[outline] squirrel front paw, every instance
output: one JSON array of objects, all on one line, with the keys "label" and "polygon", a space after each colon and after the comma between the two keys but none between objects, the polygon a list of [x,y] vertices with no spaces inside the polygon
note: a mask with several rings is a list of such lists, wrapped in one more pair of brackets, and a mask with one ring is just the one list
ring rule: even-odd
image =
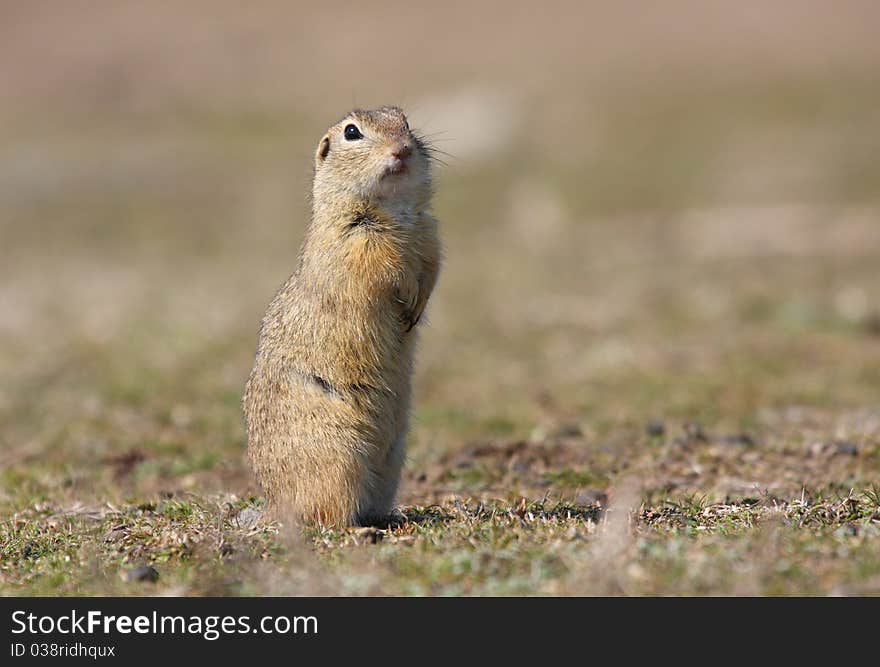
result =
[{"label": "squirrel front paw", "polygon": [[421,317],[426,304],[426,299],[421,298],[422,291],[416,281],[408,289],[398,290],[397,300],[401,307],[399,319],[404,327],[406,332],[410,332],[418,323]]}]

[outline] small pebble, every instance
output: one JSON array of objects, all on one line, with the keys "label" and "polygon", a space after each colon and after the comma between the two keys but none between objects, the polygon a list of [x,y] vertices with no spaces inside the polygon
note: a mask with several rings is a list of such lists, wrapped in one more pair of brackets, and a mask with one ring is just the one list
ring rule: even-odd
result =
[{"label": "small pebble", "polygon": [[647,424],[646,429],[647,435],[651,437],[660,437],[664,436],[666,431],[665,424],[660,421],[652,421]]},{"label": "small pebble", "polygon": [[858,446],[854,443],[849,441],[845,441],[847,442],[838,443],[836,449],[837,453],[845,455],[854,456],[858,456]]},{"label": "small pebble", "polygon": [[750,447],[755,445],[754,439],[749,435],[745,433],[740,433],[736,434],[733,434],[721,436],[718,440],[724,443],[734,445],[740,445]]},{"label": "small pebble", "polygon": [[254,526],[262,516],[263,512],[253,507],[247,507],[240,511],[236,518],[239,526],[247,528]]},{"label": "small pebble", "polygon": [[579,437],[583,435],[580,425],[576,423],[567,423],[559,426],[552,435],[562,438],[566,438]]},{"label": "small pebble", "polygon": [[154,582],[158,581],[159,577],[159,572],[154,567],[147,565],[143,565],[136,567],[124,574],[124,579],[129,582],[141,581]]}]

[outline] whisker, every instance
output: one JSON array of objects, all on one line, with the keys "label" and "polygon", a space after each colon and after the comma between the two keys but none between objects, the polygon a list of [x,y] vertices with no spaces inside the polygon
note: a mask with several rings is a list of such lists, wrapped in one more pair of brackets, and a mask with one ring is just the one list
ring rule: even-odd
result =
[{"label": "whisker", "polygon": [[442,150],[433,146],[427,146],[427,150],[434,153],[438,153],[446,156],[452,159],[456,159],[456,156],[453,154]]}]

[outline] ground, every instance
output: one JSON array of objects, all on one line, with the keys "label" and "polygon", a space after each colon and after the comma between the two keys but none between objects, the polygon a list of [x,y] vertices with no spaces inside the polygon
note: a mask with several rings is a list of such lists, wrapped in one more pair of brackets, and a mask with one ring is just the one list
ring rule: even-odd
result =
[{"label": "ground", "polygon": [[[385,9],[364,19],[371,30],[395,35],[378,46],[348,21],[351,40],[319,40],[340,25],[327,9],[302,24],[298,10],[276,6],[244,15],[233,3],[202,18],[199,2],[178,10],[82,6],[51,17],[22,3],[0,40],[7,83],[0,126],[0,225],[5,250],[0,279],[0,595],[307,595],[880,594],[880,258],[880,91],[873,9],[857,2],[828,16],[812,5],[792,31],[785,12],[722,17],[692,2],[699,30],[684,35],[649,9],[638,26],[607,6],[585,17],[574,3],[540,18],[514,12],[484,34],[461,25],[490,25],[457,6],[437,18],[440,34],[461,27],[457,42],[394,27],[419,18]],[[401,103],[442,152],[435,204],[448,257],[421,333],[410,452],[396,514],[382,527],[307,532],[254,520],[263,502],[245,464],[240,397],[254,354],[259,317],[293,267],[307,219],[310,158],[323,130],[357,97],[357,104]],[[417,55],[392,67],[398,49]]]}]

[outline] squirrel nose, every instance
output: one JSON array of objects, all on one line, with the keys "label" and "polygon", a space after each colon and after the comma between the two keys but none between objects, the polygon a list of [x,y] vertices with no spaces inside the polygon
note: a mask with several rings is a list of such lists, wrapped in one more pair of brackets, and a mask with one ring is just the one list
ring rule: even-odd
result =
[{"label": "squirrel nose", "polygon": [[396,159],[404,160],[410,156],[412,152],[412,147],[408,144],[403,144],[397,146],[392,152],[393,157],[398,158]]}]

